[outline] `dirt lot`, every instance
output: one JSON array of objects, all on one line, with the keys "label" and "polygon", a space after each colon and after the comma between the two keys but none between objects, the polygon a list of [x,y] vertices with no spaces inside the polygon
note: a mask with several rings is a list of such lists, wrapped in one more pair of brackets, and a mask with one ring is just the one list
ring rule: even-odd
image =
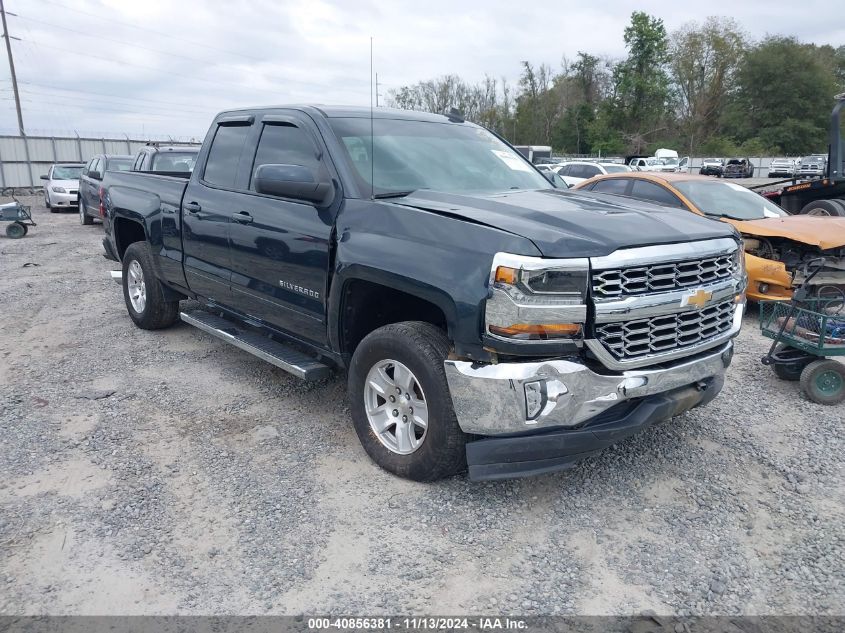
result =
[{"label": "dirt lot", "polygon": [[338,613],[540,613],[633,614],[649,608],[659,613],[842,614],[845,603],[845,446],[842,407],[827,408],[802,400],[794,383],[780,382],[758,361],[766,345],[749,315],[723,394],[710,405],[645,432],[567,472],[532,479],[478,484],[459,477],[427,486],[400,480],[374,467],[359,446],[346,409],[343,376],[310,386],[187,325],[156,333],[136,329],[126,315],[120,289],[106,275],[113,265],[101,257],[101,227],[82,227],[74,214],[51,215],[32,197],[38,226],[23,240],[0,240],[0,614]]}]

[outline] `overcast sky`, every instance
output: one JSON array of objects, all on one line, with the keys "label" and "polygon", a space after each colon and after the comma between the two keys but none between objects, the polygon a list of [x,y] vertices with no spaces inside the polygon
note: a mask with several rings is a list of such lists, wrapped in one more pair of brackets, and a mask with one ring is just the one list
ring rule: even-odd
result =
[{"label": "overcast sky", "polygon": [[[838,2],[809,0],[801,3],[749,0],[733,3],[700,3],[663,0],[633,3],[619,0],[583,3],[512,0],[238,0],[6,0],[10,34],[21,39],[12,43],[22,97],[24,124],[29,134],[106,134],[195,136],[201,138],[215,112],[229,107],[298,102],[369,104],[369,36],[374,36],[375,66],[384,96],[391,88],[450,73],[478,82],[485,74],[517,80],[520,59],[559,67],[563,56],[572,59],[580,49],[597,55],[624,56],[623,30],[635,8],[663,18],[668,30],[730,8],[731,14],[753,38],[781,33],[819,44],[845,45],[845,12],[834,8]],[[0,60],[0,133],[16,133],[17,127],[6,59]]]}]

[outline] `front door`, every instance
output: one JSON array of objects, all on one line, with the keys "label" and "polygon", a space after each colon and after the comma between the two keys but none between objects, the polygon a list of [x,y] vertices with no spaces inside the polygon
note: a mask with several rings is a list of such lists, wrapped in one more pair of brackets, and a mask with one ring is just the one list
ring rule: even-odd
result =
[{"label": "front door", "polygon": [[191,178],[182,201],[182,233],[185,276],[189,289],[201,296],[224,305],[230,303],[231,262],[228,238],[231,215],[238,210],[241,193],[237,192],[236,187],[243,149],[251,130],[252,118],[245,117],[218,122],[202,174]]},{"label": "front door", "polygon": [[330,167],[324,160],[318,133],[311,120],[299,113],[265,115],[257,124],[249,147],[256,148],[255,155],[248,157],[252,164],[245,194],[241,195],[230,228],[232,270],[231,285],[234,300],[239,309],[269,324],[320,344],[326,341],[326,305],[328,285],[329,251],[333,220],[327,209],[318,209],[310,203],[256,193],[252,182],[256,169],[262,164],[283,164],[308,166],[321,179],[329,177]]}]

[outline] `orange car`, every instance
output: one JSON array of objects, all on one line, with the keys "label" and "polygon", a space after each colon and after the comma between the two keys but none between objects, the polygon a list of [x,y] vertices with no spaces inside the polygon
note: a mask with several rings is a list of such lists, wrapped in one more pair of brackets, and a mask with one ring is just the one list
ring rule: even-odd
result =
[{"label": "orange car", "polygon": [[835,286],[845,289],[845,218],[805,216],[791,216],[776,204],[740,185],[702,176],[679,173],[659,173],[633,172],[615,175],[598,176],[578,184],[573,189],[621,195],[683,209],[730,223],[741,233],[745,247],[746,264],[749,280],[747,295],[750,300],[786,300],[792,296],[793,288],[802,282],[802,267],[808,261],[824,255],[827,265],[811,282],[816,286]]}]

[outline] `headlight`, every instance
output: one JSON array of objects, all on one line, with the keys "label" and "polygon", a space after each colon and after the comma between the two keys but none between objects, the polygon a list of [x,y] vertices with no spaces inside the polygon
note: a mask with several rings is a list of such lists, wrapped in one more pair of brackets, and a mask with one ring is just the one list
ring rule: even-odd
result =
[{"label": "headlight", "polygon": [[732,273],[735,279],[740,280],[740,294],[744,294],[747,284],[746,259],[745,260],[744,241],[737,250],[732,254]]},{"label": "headlight", "polygon": [[53,192],[58,193],[66,193],[66,192],[65,188],[58,186],[53,186],[52,189]]},{"label": "headlight", "polygon": [[587,259],[548,259],[499,253],[494,258],[490,278],[490,295],[487,301],[485,316],[487,333],[495,337],[519,341],[534,341],[581,338],[586,317],[586,299],[589,275],[589,263]]}]

